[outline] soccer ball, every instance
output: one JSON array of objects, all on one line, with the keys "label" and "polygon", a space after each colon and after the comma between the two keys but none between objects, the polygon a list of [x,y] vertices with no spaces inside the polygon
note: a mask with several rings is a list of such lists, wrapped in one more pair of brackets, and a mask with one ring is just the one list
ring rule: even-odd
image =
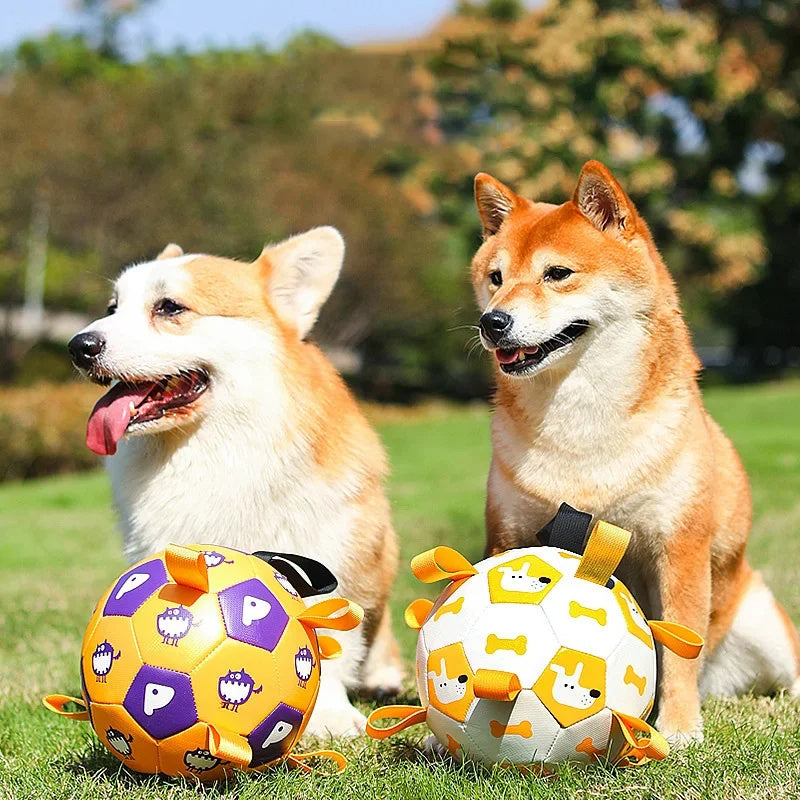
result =
[{"label": "soccer ball", "polygon": [[[406,620],[419,630],[416,661],[417,683],[426,721],[439,743],[459,761],[466,758],[486,764],[551,765],[566,761],[588,762],[598,758],[631,763],[666,755],[668,748],[663,738],[643,721],[653,707],[656,683],[656,663],[653,630],[628,589],[610,574],[624,551],[624,545],[607,571],[586,568],[598,548],[588,547],[584,557],[552,546],[512,550],[472,565],[450,548],[436,548],[411,562],[417,576],[426,581],[449,576],[451,583],[434,603],[419,599],[408,608]],[[376,719],[407,716],[409,711],[389,708],[374,712],[367,731],[378,738],[406,726],[404,722],[384,730],[371,724]],[[670,632],[696,644],[703,641],[682,626],[669,626]],[[407,720],[422,721],[422,710],[408,716]]]},{"label": "soccer ball", "polygon": [[331,637],[317,636],[314,627],[327,627],[319,614],[345,610],[328,627],[355,627],[364,613],[356,606],[338,598],[308,608],[292,581],[277,567],[255,556],[219,546],[193,545],[171,548],[131,567],[107,590],[96,607],[83,640],[81,660],[82,695],[92,726],[104,745],[127,766],[139,772],[191,776],[207,781],[223,777],[233,766],[260,770],[287,757],[305,728],[319,691],[320,659],[339,655],[339,646]]}]

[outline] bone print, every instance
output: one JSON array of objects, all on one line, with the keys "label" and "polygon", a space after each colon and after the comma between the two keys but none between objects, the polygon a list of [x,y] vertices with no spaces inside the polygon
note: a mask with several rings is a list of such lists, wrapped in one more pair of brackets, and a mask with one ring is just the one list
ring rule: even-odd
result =
[{"label": "bone print", "polygon": [[486,643],[486,650],[487,654],[492,654],[498,650],[510,650],[521,656],[525,654],[527,650],[527,639],[525,635],[520,635],[515,638],[503,638],[499,637],[494,634],[489,634]]},{"label": "bone print", "polygon": [[492,736],[496,738],[500,738],[505,735],[516,735],[525,738],[531,738],[533,734],[532,727],[530,721],[524,720],[515,724],[504,724],[496,720],[491,720],[489,725]]},{"label": "bone print", "polygon": [[583,752],[595,759],[605,755],[606,750],[602,750],[595,747],[591,737],[585,737],[575,748],[576,752]]},{"label": "bone print", "polygon": [[646,676],[639,676],[633,669],[632,665],[628,665],[624,677],[624,683],[632,685],[636,688],[639,695],[641,696],[644,694],[646,683]]},{"label": "bone print", "polygon": [[451,603],[442,605],[434,614],[433,621],[439,621],[440,617],[447,613],[458,614],[461,610],[463,605],[464,597],[460,597]]},{"label": "bone print", "polygon": [[571,601],[569,605],[569,612],[571,617],[576,618],[583,616],[589,617],[593,619],[601,625],[605,627],[607,619],[607,613],[605,609],[601,608],[597,609],[593,609],[586,607],[575,601]]}]

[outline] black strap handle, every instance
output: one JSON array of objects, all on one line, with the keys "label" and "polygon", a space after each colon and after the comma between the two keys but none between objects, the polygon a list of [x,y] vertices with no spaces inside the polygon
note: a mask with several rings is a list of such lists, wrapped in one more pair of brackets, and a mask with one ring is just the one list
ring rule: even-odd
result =
[{"label": "black strap handle", "polygon": [[284,575],[301,597],[305,598],[332,592],[338,587],[338,581],[331,571],[321,563],[313,559],[295,554],[290,554],[271,551],[256,551],[251,554],[264,561]]},{"label": "black strap handle", "polygon": [[537,534],[537,538],[542,545],[555,547],[573,552],[577,554],[582,554],[592,518],[591,514],[577,510],[566,503],[562,503],[556,514]]}]

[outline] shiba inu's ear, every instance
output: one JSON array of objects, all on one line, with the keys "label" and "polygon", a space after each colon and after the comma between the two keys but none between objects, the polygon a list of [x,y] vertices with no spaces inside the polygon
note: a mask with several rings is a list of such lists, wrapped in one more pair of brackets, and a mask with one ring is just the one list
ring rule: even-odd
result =
[{"label": "shiba inu's ear", "polygon": [[320,308],[328,297],[338,277],[343,261],[345,245],[341,235],[334,227],[318,227],[290,238],[278,244],[265,248],[258,260],[261,264],[267,280],[267,290],[277,312],[285,320],[297,328],[300,338],[304,338],[316,321]]},{"label": "shiba inu's ear", "polygon": [[156,260],[163,260],[183,256],[184,252],[180,246],[174,243],[168,243],[158,255]]},{"label": "shiba inu's ear", "polygon": [[483,235],[485,239],[495,234],[503,222],[517,204],[520,198],[510,189],[498,180],[485,173],[480,173],[476,176],[474,187],[476,204],[483,228]]},{"label": "shiba inu's ear", "polygon": [[621,235],[626,238],[632,233],[630,224],[635,216],[636,212],[632,202],[607,168],[599,161],[589,161],[583,166],[572,200],[584,216],[600,231],[607,231]]}]

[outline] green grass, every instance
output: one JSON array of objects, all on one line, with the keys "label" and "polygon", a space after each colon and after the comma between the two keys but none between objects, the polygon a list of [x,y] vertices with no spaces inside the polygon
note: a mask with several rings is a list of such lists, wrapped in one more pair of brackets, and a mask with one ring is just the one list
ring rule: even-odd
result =
[{"label": "green grass", "polygon": [[[96,599],[123,567],[106,478],[101,472],[0,487],[0,798],[183,798],[201,795],[247,798],[464,798],[609,797],[640,798],[800,798],[800,705],[786,697],[712,701],[705,705],[706,743],[637,770],[566,768],[556,780],[543,781],[508,770],[425,762],[416,750],[425,733],[421,727],[382,744],[362,739],[338,744],[352,764],[344,776],[309,775],[283,768],[258,776],[241,775],[222,787],[205,787],[159,778],[143,778],[125,770],[100,746],[88,725],[62,720],[42,709],[39,698],[49,691],[79,692],[77,661],[82,631]],[[442,411],[380,426],[394,466],[390,490],[404,562],[393,599],[397,633],[406,656],[410,658],[415,637],[400,624],[400,610],[421,591],[405,565],[413,554],[437,543],[454,545],[471,558],[480,558],[483,544],[482,506],[489,455],[488,414],[481,408]],[[738,446],[752,479],[756,515],[749,557],[761,569],[795,621],[800,620],[800,536],[800,423],[800,383],[737,389],[712,389],[707,394],[708,406]]]}]

